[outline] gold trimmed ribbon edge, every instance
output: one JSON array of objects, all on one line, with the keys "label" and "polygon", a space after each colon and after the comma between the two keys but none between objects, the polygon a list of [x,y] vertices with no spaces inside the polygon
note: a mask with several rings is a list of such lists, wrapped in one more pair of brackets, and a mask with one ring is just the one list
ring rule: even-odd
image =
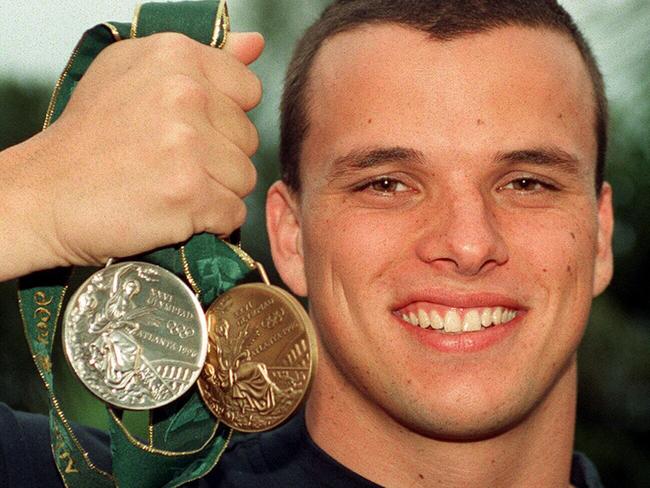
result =
[{"label": "gold trimmed ribbon edge", "polygon": [[[88,453],[82,446],[64,414],[60,406],[60,402],[56,396],[50,383],[46,380],[40,364],[36,357],[40,356],[34,352],[31,340],[27,340],[30,353],[35,364],[38,373],[47,391],[51,403],[54,408],[56,414],[60,419],[71,439],[81,454],[87,467],[110,480],[114,478],[108,473],[95,466]],[[52,335],[55,336],[58,322],[66,293],[69,286],[65,286],[61,292],[60,300],[54,317]],[[19,311],[23,325],[25,336],[29,338],[27,327],[28,327],[23,308],[22,299],[19,291],[18,298]],[[59,463],[55,463],[62,479],[65,478],[59,467]],[[51,450],[55,449],[52,443]]]},{"label": "gold trimmed ribbon edge", "polygon": [[127,439],[134,447],[139,448],[151,454],[159,455],[163,457],[182,457],[191,456],[199,453],[206,448],[209,443],[214,439],[220,426],[220,422],[216,420],[213,429],[208,438],[200,447],[194,450],[186,451],[168,451],[149,446],[143,443],[129,432],[119,418],[110,404],[106,404],[108,412]]},{"label": "gold trimmed ribbon edge", "polygon": [[247,265],[251,271],[257,268],[256,261],[239,246],[236,246],[231,243],[224,240],[223,242]]},{"label": "gold trimmed ribbon edge", "polygon": [[213,463],[210,467],[204,474],[200,476],[196,476],[188,480],[183,481],[181,484],[177,484],[173,485],[173,488],[179,487],[179,486],[190,483],[204,477],[214,469],[221,459],[221,458],[227,449],[234,433],[234,429],[230,427],[228,434],[226,438],[223,446]]},{"label": "gold trimmed ribbon edge", "polygon": [[137,38],[137,31],[139,19],[140,12],[142,7],[142,4],[137,4],[135,8],[130,31],[130,38]]},{"label": "gold trimmed ribbon edge", "polygon": [[85,38],[85,36],[83,36],[74,49],[64,69],[58,78],[51,96],[42,128],[44,131],[51,123],[51,121],[58,97],[63,84],[68,75],[79,52],[81,45]]},{"label": "gold trimmed ribbon edge", "polygon": [[[225,45],[228,33],[230,29],[230,22],[226,0],[220,0],[217,8],[212,36],[210,44],[210,47],[221,49]],[[218,38],[223,30],[223,40],[217,45]]]},{"label": "gold trimmed ribbon edge", "polygon": [[114,25],[109,22],[105,22],[101,24],[110,30],[113,37],[116,42],[118,42],[122,40],[122,38],[118,30]]},{"label": "gold trimmed ribbon edge", "polygon": [[179,253],[184,274],[192,289],[198,298],[202,292],[198,284],[194,278],[191,272],[189,262],[186,254],[185,245],[182,245]]},{"label": "gold trimmed ribbon edge", "polygon": [[149,409],[148,414],[148,424],[147,428],[148,444],[149,446],[154,447],[154,430],[153,411]]}]

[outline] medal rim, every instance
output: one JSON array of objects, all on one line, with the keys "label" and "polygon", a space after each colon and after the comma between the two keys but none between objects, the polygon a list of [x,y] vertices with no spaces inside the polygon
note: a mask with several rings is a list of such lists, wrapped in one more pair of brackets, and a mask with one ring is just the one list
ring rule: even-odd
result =
[{"label": "medal rim", "polygon": [[[143,261],[125,261],[112,264],[94,272],[77,288],[66,303],[61,325],[64,356],[68,365],[76,377],[92,395],[102,402],[123,410],[136,411],[153,410],[168,405],[188,392],[196,383],[201,374],[207,357],[208,339],[207,320],[201,304],[197,296],[184,281],[175,274],[161,266]],[[80,375],[71,358],[72,353],[66,340],[68,325],[69,310],[80,294],[82,289],[86,287],[96,274],[101,273],[109,269],[133,265],[145,265],[167,275],[177,282],[187,294],[195,308],[197,319],[202,337],[200,343],[200,349],[198,353],[199,360],[195,371],[188,382],[189,386],[165,401],[143,406],[125,405],[121,403],[108,400],[93,390]]]},{"label": "medal rim", "polygon": [[[314,325],[305,309],[295,296],[278,286],[270,284],[260,283],[246,283],[232,288],[217,297],[207,309],[205,313],[207,322],[208,314],[212,313],[216,314],[216,304],[230,293],[234,293],[237,289],[248,289],[250,288],[267,290],[270,288],[273,292],[277,293],[284,299],[283,303],[287,304],[302,321],[305,326],[304,330],[310,349],[310,363],[307,384],[300,398],[293,407],[282,420],[272,426],[260,429],[246,428],[224,419],[215,412],[209,402],[205,400],[204,387],[205,382],[200,375],[196,382],[199,392],[206,406],[215,418],[229,427],[239,432],[248,433],[256,433],[269,431],[277,428],[287,422],[298,410],[305,402],[308,397],[312,387],[315,374],[318,364],[318,353],[317,338]],[[208,342],[209,340],[210,330],[208,326]],[[206,354],[206,364],[208,359]]]}]

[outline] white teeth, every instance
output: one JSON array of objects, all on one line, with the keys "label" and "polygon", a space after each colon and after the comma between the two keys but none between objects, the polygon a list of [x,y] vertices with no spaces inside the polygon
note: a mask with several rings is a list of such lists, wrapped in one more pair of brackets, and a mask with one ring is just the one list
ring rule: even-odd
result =
[{"label": "white teeth", "polygon": [[450,310],[445,314],[444,324],[444,328],[445,332],[458,332],[462,331],[462,325],[461,321],[460,316],[456,310]]},{"label": "white teeth", "polygon": [[492,318],[492,310],[488,308],[484,308],[481,314],[481,325],[484,327],[488,327],[492,325],[493,325]]},{"label": "white teeth", "polygon": [[417,312],[401,313],[402,320],[412,325],[425,329],[430,328],[452,333],[461,332],[471,332],[480,330],[495,325],[504,324],[514,319],[518,315],[517,311],[501,307],[493,307],[495,308],[469,309],[450,309],[445,313],[444,320],[437,311],[432,310],[428,313],[422,309],[418,309]]},{"label": "white teeth", "polygon": [[426,328],[430,326],[431,324],[429,316],[426,312],[420,309],[419,311],[418,309],[418,314],[419,326],[422,328]]},{"label": "white teeth", "polygon": [[413,325],[418,325],[418,320],[416,315],[412,312],[409,315],[410,323]]},{"label": "white teeth", "polygon": [[433,310],[430,312],[430,316],[431,328],[439,330],[444,328],[444,323],[442,319],[438,313]]},{"label": "white teeth", "polygon": [[498,325],[502,323],[502,318],[503,308],[501,307],[497,307],[493,309],[492,316],[492,321],[494,325]]},{"label": "white teeth", "polygon": [[481,323],[479,314],[477,310],[469,310],[465,315],[463,322],[462,331],[477,331],[481,329]]},{"label": "white teeth", "polygon": [[503,313],[502,318],[502,323],[506,323],[514,319],[517,315],[516,311],[512,310],[507,310]]}]

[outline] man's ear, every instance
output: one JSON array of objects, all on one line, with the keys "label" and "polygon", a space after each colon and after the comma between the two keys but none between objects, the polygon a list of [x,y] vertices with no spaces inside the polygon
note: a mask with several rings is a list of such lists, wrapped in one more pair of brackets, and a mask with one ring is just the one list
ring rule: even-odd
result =
[{"label": "man's ear", "polygon": [[277,181],[270,188],[267,194],[266,207],[266,220],[272,255],[275,266],[283,281],[296,295],[307,296],[307,286],[305,274],[302,239],[302,233],[297,196],[281,181]]},{"label": "man's ear", "polygon": [[597,253],[595,258],[594,279],[593,295],[596,296],[603,292],[610,282],[613,274],[612,238],[614,222],[612,207],[612,189],[610,185],[605,182],[601,190],[598,203],[598,223],[597,246]]}]

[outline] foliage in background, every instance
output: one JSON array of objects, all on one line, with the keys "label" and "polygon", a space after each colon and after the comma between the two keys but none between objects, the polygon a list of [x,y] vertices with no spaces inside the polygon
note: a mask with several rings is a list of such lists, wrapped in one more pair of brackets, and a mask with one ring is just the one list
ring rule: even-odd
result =
[{"label": "foliage in background", "polygon": [[[650,477],[650,308],[650,282],[646,278],[650,271],[650,131],[650,78],[650,52],[643,26],[650,24],[650,3],[629,1],[620,24],[630,29],[610,36],[604,55],[629,60],[618,71],[625,70],[627,88],[611,100],[612,124],[608,179],[613,184],[616,220],[615,240],[616,270],[613,282],[606,294],[595,301],[591,322],[579,353],[580,371],[576,446],[589,454],[596,463],[607,486],[645,487]],[[272,271],[264,222],[263,211],[266,187],[277,178],[278,109],[282,76],[295,40],[328,1],[324,0],[305,2],[252,0],[245,2],[230,2],[235,30],[259,30],[265,35],[267,45],[264,56],[253,66],[265,85],[265,101],[250,115],[260,131],[261,147],[255,159],[259,174],[258,190],[249,198],[249,217],[243,232],[244,247]],[[17,311],[14,283],[0,283],[0,399],[15,408],[43,412],[46,407],[45,396],[28,353]],[[18,81],[0,78],[0,149],[19,142],[40,129],[51,87],[25,80]],[[59,351],[56,367],[61,381],[63,402],[70,416],[89,424],[102,426],[104,414],[100,405],[70,375]],[[602,3],[595,16],[582,19],[583,23],[605,22],[606,7]],[[608,78],[622,76],[613,69]]]}]

